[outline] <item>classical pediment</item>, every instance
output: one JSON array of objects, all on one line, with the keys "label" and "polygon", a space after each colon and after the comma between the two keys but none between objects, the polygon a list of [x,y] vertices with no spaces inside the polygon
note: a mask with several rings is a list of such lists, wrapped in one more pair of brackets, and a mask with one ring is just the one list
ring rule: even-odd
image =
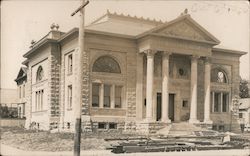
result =
[{"label": "classical pediment", "polygon": [[219,40],[217,39],[211,34],[201,26],[188,15],[183,16],[179,17],[178,18],[174,20],[163,24],[153,29],[152,30],[141,35],[140,34],[141,37],[146,35],[149,34],[161,35],[162,36],[178,38],[188,40],[201,41],[213,44],[219,44]]},{"label": "classical pediment", "polygon": [[202,40],[206,41],[205,40],[211,41],[208,37],[200,32],[200,31],[193,27],[185,21],[181,21],[181,22],[176,23],[158,32],[156,33],[158,33],[170,36],[179,37],[187,38],[188,39]]}]

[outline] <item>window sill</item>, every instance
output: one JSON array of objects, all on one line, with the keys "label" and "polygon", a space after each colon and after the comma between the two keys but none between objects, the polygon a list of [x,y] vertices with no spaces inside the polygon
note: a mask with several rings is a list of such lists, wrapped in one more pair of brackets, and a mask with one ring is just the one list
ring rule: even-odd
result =
[{"label": "window sill", "polygon": [[211,114],[230,114],[230,112],[211,112]]},{"label": "window sill", "polygon": [[72,108],[67,108],[67,111],[72,111]]},{"label": "window sill", "polygon": [[47,112],[47,110],[41,110],[37,111],[33,111],[32,113],[36,113]]},{"label": "window sill", "polygon": [[103,107],[104,108],[96,107],[90,107],[93,109],[106,109],[119,110],[125,110],[125,108],[117,108]]}]

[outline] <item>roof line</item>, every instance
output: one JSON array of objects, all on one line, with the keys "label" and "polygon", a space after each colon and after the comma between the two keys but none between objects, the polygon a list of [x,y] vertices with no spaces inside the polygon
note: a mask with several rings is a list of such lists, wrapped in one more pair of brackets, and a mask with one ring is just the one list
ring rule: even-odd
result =
[{"label": "roof line", "polygon": [[60,37],[57,41],[60,42],[67,38],[69,36],[76,32],[78,32],[79,28],[75,27],[73,28],[69,31]]},{"label": "roof line", "polygon": [[57,42],[57,40],[53,39],[49,39],[47,38],[45,39],[33,48],[28,51],[28,52],[23,55],[23,57],[27,58],[28,56],[29,55],[35,51],[36,50],[40,48],[41,46],[51,42]]},{"label": "roof line", "polygon": [[90,25],[94,24],[102,19],[108,15],[107,13],[105,14],[100,17],[96,19],[92,22],[88,25]]},{"label": "roof line", "polygon": [[140,34],[136,36],[136,38],[140,38],[143,37],[148,34],[158,29],[160,29],[169,25],[180,20],[184,19],[187,15],[182,15],[184,16],[181,16],[172,20],[168,22],[166,22],[161,25],[155,27],[151,29]]},{"label": "roof line", "polygon": [[221,42],[210,33],[200,25],[194,20],[191,18],[190,14],[184,14],[186,15],[181,15],[181,16],[174,19],[168,22],[166,22],[163,24],[155,27],[151,29],[136,36],[137,39],[145,36],[157,30],[159,30],[170,25],[175,23],[184,19],[188,19],[189,20],[196,26],[200,29],[215,41],[216,44],[218,44]]},{"label": "roof line", "polygon": [[235,50],[229,49],[220,48],[214,47],[213,46],[212,51],[217,51],[231,53],[236,54],[243,55],[247,54],[247,52]]},{"label": "roof line", "polygon": [[165,23],[161,21],[163,20],[159,20],[147,18],[146,19],[142,17],[132,16],[128,14],[129,15],[124,15],[123,13],[119,14],[115,12],[111,13],[108,9],[107,12],[103,15],[92,22],[91,22],[88,26],[92,24],[94,24],[102,19],[107,16],[108,18],[112,16],[114,17],[118,17],[129,18],[135,20],[139,20],[147,22],[156,23],[160,24]]}]

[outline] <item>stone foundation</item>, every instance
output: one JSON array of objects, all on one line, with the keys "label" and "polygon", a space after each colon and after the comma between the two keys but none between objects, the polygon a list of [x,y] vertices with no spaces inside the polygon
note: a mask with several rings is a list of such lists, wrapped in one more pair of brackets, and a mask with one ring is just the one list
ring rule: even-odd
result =
[{"label": "stone foundation", "polygon": [[163,122],[151,122],[143,121],[145,122],[140,122],[136,123],[136,132],[142,134],[153,134],[157,132],[159,130],[165,127],[166,125],[167,127],[167,124]]},{"label": "stone foundation", "polygon": [[203,122],[195,124],[194,123],[195,126],[203,128],[208,130],[212,130],[212,125],[214,124],[210,123],[201,123]]}]

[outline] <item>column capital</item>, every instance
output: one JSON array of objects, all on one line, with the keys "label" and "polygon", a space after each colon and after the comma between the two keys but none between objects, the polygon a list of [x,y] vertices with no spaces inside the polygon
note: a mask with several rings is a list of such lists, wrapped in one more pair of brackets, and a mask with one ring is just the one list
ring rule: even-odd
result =
[{"label": "column capital", "polygon": [[199,61],[197,60],[201,57],[198,55],[192,55],[190,57],[192,62],[193,61]]},{"label": "column capital", "polygon": [[163,51],[162,54],[164,56],[169,57],[172,53],[168,51]]},{"label": "column capital", "polygon": [[154,55],[157,51],[158,50],[149,49],[142,52],[144,53],[148,56],[146,57],[153,57]]},{"label": "column capital", "polygon": [[204,63],[206,64],[210,64],[211,62],[211,57],[207,57],[209,56],[205,57],[204,58]]}]

